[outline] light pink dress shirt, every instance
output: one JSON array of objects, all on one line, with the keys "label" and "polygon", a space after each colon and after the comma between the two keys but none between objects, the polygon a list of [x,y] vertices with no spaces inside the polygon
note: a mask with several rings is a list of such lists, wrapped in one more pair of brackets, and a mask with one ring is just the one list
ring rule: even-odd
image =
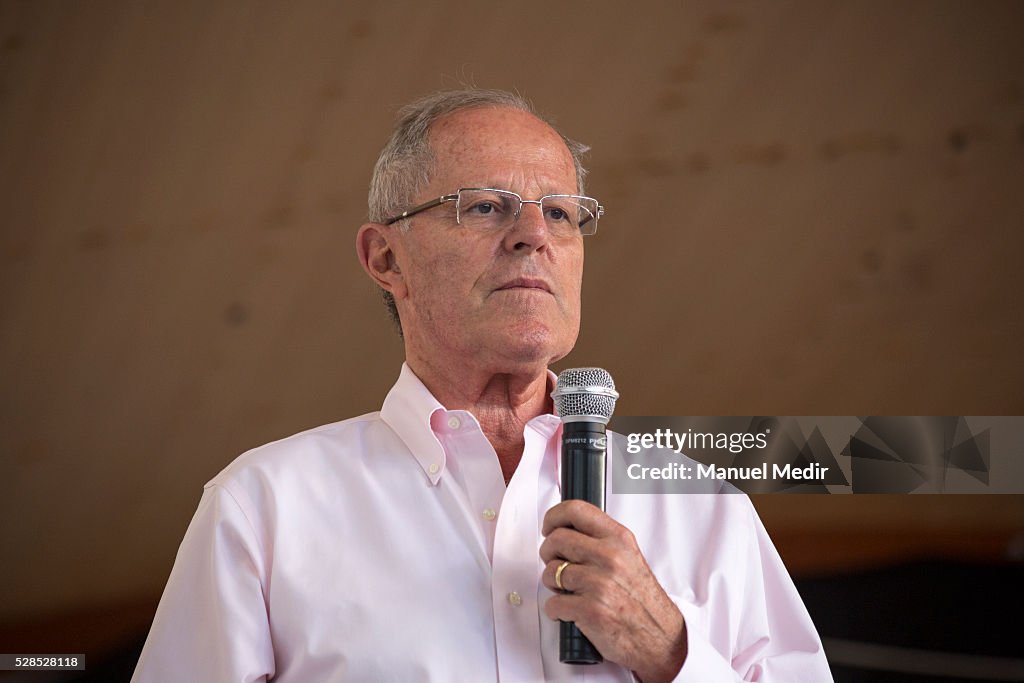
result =
[{"label": "light pink dress shirt", "polygon": [[[558,662],[558,625],[543,615],[542,604],[552,594],[541,584],[540,529],[544,513],[559,501],[560,420],[554,415],[540,415],[526,425],[524,455],[507,489],[494,451],[472,414],[442,407],[406,365],[380,411],[307,431],[245,453],[209,482],[183,541],[134,676],[133,682],[187,682],[470,681],[633,681],[631,673],[613,663],[576,667]],[[650,566],[687,621],[689,654],[677,681],[755,681],[824,683],[832,680],[813,623],[746,495],[618,495],[609,490],[606,512],[633,531]]]}]

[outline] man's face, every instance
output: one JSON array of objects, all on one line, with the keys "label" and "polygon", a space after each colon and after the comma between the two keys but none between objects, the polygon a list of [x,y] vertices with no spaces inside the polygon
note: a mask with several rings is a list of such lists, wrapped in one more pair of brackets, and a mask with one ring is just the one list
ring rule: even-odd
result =
[{"label": "man's face", "polygon": [[[583,242],[581,234],[557,237],[549,232],[538,205],[525,203],[514,227],[494,233],[471,230],[456,224],[454,201],[415,216],[411,230],[393,233],[395,257],[407,287],[406,296],[396,298],[410,350],[429,359],[438,352],[447,358],[465,358],[514,371],[516,365],[554,362],[571,351],[579,332]],[[463,187],[508,189],[532,201],[548,194],[576,194],[576,175],[572,157],[557,132],[535,117],[519,110],[487,108],[458,112],[435,123],[430,134],[436,162],[432,179],[412,204],[451,193]]]}]

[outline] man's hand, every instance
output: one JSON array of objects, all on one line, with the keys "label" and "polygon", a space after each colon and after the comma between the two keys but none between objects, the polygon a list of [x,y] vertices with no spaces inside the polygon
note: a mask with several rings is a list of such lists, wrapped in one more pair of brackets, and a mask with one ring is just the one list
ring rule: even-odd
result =
[{"label": "man's hand", "polygon": [[[584,501],[572,500],[555,505],[545,515],[542,532],[546,538],[540,548],[540,555],[546,565],[542,576],[543,584],[556,593],[544,606],[549,618],[574,622],[606,659],[628,667],[645,683],[673,680],[686,658],[686,628],[682,615],[653,575],[631,532],[596,507]],[[565,592],[559,590],[555,582],[556,570],[566,559],[572,563],[563,570],[560,579]]]}]

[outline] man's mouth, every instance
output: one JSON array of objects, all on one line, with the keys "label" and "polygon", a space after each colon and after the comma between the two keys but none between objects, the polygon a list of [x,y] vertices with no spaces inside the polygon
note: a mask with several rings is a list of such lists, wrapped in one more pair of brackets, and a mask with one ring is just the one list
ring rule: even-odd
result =
[{"label": "man's mouth", "polygon": [[551,287],[543,279],[529,278],[517,278],[506,283],[499,287],[497,291],[513,289],[531,289],[543,291],[551,294]]}]

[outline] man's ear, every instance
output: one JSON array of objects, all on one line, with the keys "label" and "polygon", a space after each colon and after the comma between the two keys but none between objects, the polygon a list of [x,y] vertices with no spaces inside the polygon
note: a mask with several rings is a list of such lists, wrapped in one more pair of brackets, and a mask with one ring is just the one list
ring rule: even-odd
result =
[{"label": "man's ear", "polygon": [[378,286],[392,294],[396,299],[405,297],[406,287],[403,274],[395,257],[395,252],[389,240],[392,232],[387,226],[377,223],[366,223],[359,228],[356,240],[357,255],[364,270]]}]

